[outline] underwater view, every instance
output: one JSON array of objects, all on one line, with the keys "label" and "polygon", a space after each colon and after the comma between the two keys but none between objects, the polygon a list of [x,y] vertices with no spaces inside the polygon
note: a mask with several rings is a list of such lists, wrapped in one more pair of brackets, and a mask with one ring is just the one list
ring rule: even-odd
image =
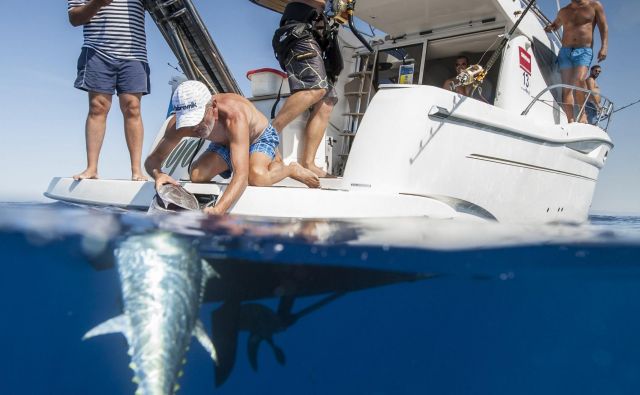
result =
[{"label": "underwater view", "polygon": [[526,394],[555,393],[632,394],[640,387],[640,270],[640,218],[593,216],[588,224],[514,225],[419,218],[349,221],[280,220],[228,216],[208,217],[195,212],[155,216],[115,209],[95,209],[58,203],[52,204],[4,204],[0,206],[0,242],[4,255],[0,285],[3,317],[1,321],[3,394],[134,394],[137,389],[195,394]]}]

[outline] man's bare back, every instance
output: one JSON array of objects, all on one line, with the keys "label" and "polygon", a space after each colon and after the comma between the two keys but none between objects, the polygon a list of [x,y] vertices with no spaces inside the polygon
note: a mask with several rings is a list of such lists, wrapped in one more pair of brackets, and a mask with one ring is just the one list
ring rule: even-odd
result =
[{"label": "man's bare back", "polygon": [[249,129],[249,143],[251,144],[261,136],[263,132],[269,125],[268,119],[254,106],[244,97],[234,94],[215,94],[212,99],[212,106],[216,115],[220,122],[216,122],[212,131],[206,139],[213,142],[224,145],[229,145],[229,131],[226,126],[229,116],[236,116],[241,112],[248,121]]},{"label": "man's bare back", "polygon": [[313,188],[320,187],[319,179],[315,174],[296,163],[284,164],[279,158],[277,151],[279,140],[276,130],[269,124],[268,120],[250,101],[236,94],[224,94],[212,95],[207,87],[199,81],[186,81],[177,88],[172,98],[175,113],[168,122],[166,131],[145,162],[145,169],[155,178],[156,189],[167,183],[178,185],[177,181],[162,171],[162,163],[184,137],[198,137],[212,142],[205,151],[191,166],[190,175],[191,182],[207,182],[219,174],[230,179],[225,191],[213,207],[206,207],[205,212],[212,214],[221,214],[227,212],[240,197],[248,185],[259,186],[270,186],[289,176]]}]

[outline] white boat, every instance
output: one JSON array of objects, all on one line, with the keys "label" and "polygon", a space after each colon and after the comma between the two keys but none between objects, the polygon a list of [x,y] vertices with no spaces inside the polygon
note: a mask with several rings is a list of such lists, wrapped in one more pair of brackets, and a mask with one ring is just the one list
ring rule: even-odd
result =
[{"label": "white boat", "polygon": [[[526,14],[482,84],[481,98],[469,98],[441,88],[443,81],[452,76],[455,56],[467,54],[472,64],[485,64],[502,38],[510,31],[528,4],[523,0],[358,0],[356,16],[387,35],[370,39],[375,51],[370,54],[347,28],[340,30],[345,68],[336,85],[340,98],[326,133],[326,144],[320,148],[316,162],[340,177],[322,180],[322,188],[315,191],[288,179],[272,187],[249,187],[229,212],[233,214],[272,217],[315,218],[350,218],[420,216],[439,218],[472,218],[510,222],[586,221],[598,177],[613,144],[607,132],[613,105],[603,96],[604,110],[597,125],[568,123],[559,101],[562,89],[580,89],[561,85],[555,61],[560,44],[557,36],[543,32],[547,21],[537,8]],[[78,182],[68,178],[53,178],[44,196],[63,201],[146,210],[154,194],[153,183],[118,180],[85,180]],[[166,172],[184,181],[185,188],[205,200],[224,194],[226,183],[216,177],[210,184],[189,183],[187,168],[197,146],[197,140],[184,139],[163,164]],[[297,146],[305,121],[305,114],[283,131],[281,150],[285,161],[297,160]],[[277,90],[250,99],[268,116],[276,100]],[[198,69],[203,62],[194,62],[171,42],[171,30],[158,23],[180,60]],[[288,1],[251,0],[279,12]],[[191,5],[182,14],[199,21]],[[399,77],[401,66],[404,71],[414,69],[403,82]],[[212,42],[202,25],[199,33]],[[165,130],[160,129],[156,142]],[[223,80],[236,82],[227,76]]]}]

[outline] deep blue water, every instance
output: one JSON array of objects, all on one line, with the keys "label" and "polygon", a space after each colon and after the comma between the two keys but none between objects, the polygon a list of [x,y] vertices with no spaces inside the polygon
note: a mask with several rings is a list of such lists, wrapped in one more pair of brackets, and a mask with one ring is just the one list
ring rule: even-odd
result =
[{"label": "deep blue water", "polygon": [[[417,219],[366,221],[279,221],[227,217],[207,219],[193,214],[150,218],[143,214],[60,205],[0,205],[0,246],[2,253],[0,344],[0,394],[134,394],[125,338],[116,334],[81,341],[83,335],[94,326],[123,312],[118,272],[114,267],[113,248],[130,235],[151,234],[161,229],[189,238],[221,278],[209,284],[200,315],[221,356],[217,369],[197,341],[192,343],[180,382],[182,394],[638,394],[640,384],[640,217],[593,217],[588,225],[521,225],[475,224]],[[273,337],[274,348],[262,341],[256,354],[250,353],[250,333]]]}]

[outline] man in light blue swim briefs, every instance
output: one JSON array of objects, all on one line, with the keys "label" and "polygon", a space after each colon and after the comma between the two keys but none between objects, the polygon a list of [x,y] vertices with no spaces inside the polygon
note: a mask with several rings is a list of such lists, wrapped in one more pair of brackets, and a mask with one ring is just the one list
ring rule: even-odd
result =
[{"label": "man in light blue swim briefs", "polygon": [[217,175],[231,179],[224,192],[213,207],[206,207],[205,212],[209,214],[224,214],[234,205],[244,192],[247,185],[260,186],[270,186],[287,177],[297,180],[312,188],[320,187],[319,178],[311,171],[295,163],[284,165],[277,155],[279,136],[263,114],[248,100],[237,94],[220,94],[212,95],[209,90],[203,83],[196,81],[186,81],[179,85],[172,97],[172,102],[175,113],[169,122],[165,133],[145,162],[146,171],[155,178],[156,189],[165,184],[179,184],[172,177],[162,171],[162,164],[184,137],[199,137],[209,141],[209,147],[194,163],[190,173],[191,182],[207,182]]},{"label": "man in light blue swim briefs", "polygon": [[[607,55],[608,43],[608,27],[604,10],[600,1],[592,0],[572,0],[570,4],[560,10],[555,20],[545,28],[548,33],[563,28],[562,46],[558,55],[558,61],[563,83],[587,89],[586,80],[593,57],[593,33],[597,24],[600,33],[601,43],[601,48],[597,56],[598,62],[604,61]],[[576,112],[584,106],[586,94],[581,91],[575,91],[575,100],[572,89],[563,89],[563,106],[569,122],[575,122]],[[587,115],[583,111],[578,122],[588,123]]]}]

